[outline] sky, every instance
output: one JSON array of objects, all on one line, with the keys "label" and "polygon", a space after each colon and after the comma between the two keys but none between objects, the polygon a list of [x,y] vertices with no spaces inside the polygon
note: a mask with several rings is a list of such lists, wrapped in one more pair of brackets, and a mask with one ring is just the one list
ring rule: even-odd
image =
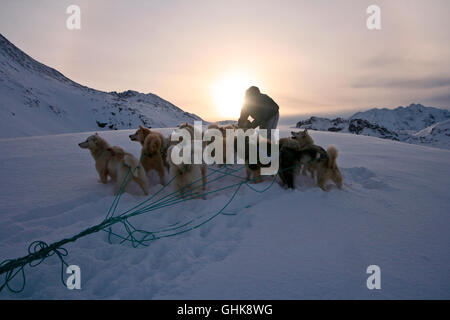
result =
[{"label": "sky", "polygon": [[[25,52],[37,60],[58,70],[75,82],[103,91],[124,91],[129,89],[158,95],[185,110],[210,121],[238,118],[245,88],[255,84],[279,104],[282,121],[298,120],[311,115],[326,116],[343,116],[374,107],[393,107],[415,103],[450,109],[450,0],[407,0],[383,1],[377,0],[315,1],[287,0],[183,0],[0,0],[0,33]],[[66,27],[67,7],[74,4],[81,8],[81,30],[70,30]],[[381,8],[381,30],[369,30],[365,24],[369,15],[365,10],[373,3]]]}]

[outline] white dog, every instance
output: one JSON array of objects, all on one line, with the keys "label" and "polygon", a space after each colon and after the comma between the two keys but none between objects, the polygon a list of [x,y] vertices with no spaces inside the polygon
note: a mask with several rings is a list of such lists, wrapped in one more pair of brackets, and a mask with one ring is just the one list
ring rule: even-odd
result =
[{"label": "white dog", "polygon": [[[181,193],[182,197],[198,196],[204,188],[203,181],[202,168],[202,164],[198,164],[186,163],[175,164],[172,158],[172,152],[176,146],[169,147],[167,155],[169,164],[169,178],[175,190]],[[179,154],[182,158],[183,149],[181,149]],[[191,156],[191,161],[193,158],[193,153]]]},{"label": "white dog", "polygon": [[117,189],[119,189],[125,178],[135,181],[143,190],[144,194],[148,195],[148,185],[145,170],[136,158],[131,154],[126,152],[121,148],[117,146],[111,147],[106,140],[102,138],[97,134],[89,136],[84,142],[79,143],[79,147],[85,149],[89,149],[95,161],[95,166],[102,183],[107,183],[108,175],[112,181],[117,181]]}]

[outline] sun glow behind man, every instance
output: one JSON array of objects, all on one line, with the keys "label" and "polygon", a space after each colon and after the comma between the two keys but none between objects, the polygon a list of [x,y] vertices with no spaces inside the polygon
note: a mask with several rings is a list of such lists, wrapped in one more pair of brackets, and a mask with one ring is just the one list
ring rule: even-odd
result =
[{"label": "sun glow behind man", "polygon": [[241,73],[234,73],[224,77],[219,81],[213,84],[211,90],[214,106],[218,115],[224,119],[221,120],[236,119],[239,117],[245,95],[245,91],[256,81],[251,76]]}]

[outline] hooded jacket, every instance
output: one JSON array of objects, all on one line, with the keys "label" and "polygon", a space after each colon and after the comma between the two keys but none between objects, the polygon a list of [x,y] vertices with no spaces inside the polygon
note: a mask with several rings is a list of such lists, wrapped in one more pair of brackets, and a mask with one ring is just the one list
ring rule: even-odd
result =
[{"label": "hooded jacket", "polygon": [[246,91],[244,103],[241,112],[240,121],[244,121],[250,116],[256,121],[255,125],[267,121],[278,113],[279,107],[272,98],[265,94],[261,94],[257,87],[251,87]]}]

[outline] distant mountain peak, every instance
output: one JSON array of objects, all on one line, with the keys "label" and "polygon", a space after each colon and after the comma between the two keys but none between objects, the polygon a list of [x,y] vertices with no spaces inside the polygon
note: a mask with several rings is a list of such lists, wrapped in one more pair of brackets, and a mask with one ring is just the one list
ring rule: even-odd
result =
[{"label": "distant mountain peak", "polygon": [[390,130],[399,131],[417,131],[427,127],[435,123],[446,119],[450,117],[450,111],[448,110],[431,107],[427,107],[419,103],[412,103],[406,107],[401,106],[393,109],[382,108],[384,109],[375,108],[365,111],[355,113],[350,119],[363,119],[373,123],[381,124]]},{"label": "distant mountain peak", "polygon": [[5,60],[3,62],[0,56],[0,64],[5,62],[15,69],[13,64],[20,67],[29,72],[34,73],[38,73],[46,77],[49,77],[67,84],[82,88],[88,88],[81,85],[63,75],[62,73],[57,70],[37,61],[17,47],[2,35],[0,33],[0,55],[2,55]]},{"label": "distant mountain peak", "polygon": [[58,71],[35,60],[21,50],[0,34],[0,97],[0,137],[14,137],[19,136],[114,129],[131,129],[143,125],[149,127],[167,127],[176,126],[184,122],[191,122],[202,119],[196,115],[184,111],[171,103],[152,93],[143,94],[133,90],[128,90],[121,92],[105,92],[89,88],[78,84],[66,77]]},{"label": "distant mountain peak", "polygon": [[299,121],[296,126],[298,128],[303,128],[315,130],[352,133],[373,136],[386,139],[397,140],[413,143],[426,143],[438,146],[450,147],[448,124],[448,119],[450,119],[450,110],[427,107],[419,103],[412,103],[406,107],[400,106],[394,109],[382,108],[373,108],[366,111],[358,112],[347,119],[340,118],[330,119],[313,116],[305,120]]}]

